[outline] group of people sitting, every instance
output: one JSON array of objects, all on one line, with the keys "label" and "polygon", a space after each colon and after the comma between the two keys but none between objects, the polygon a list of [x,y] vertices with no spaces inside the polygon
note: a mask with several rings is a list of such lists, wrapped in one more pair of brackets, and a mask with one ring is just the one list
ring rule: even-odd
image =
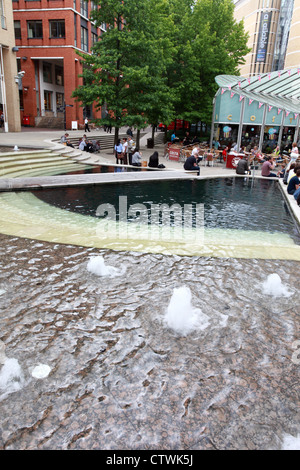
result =
[{"label": "group of people sitting", "polygon": [[[287,185],[287,190],[288,194],[293,195],[296,200],[298,205],[300,206],[300,162],[296,162],[299,156],[297,144],[293,143],[289,164],[281,163],[281,169],[276,173],[271,172],[276,168],[276,162],[274,162],[274,156],[280,157],[280,150],[277,146],[272,155],[262,156],[261,163],[262,161],[261,174],[264,177],[276,177],[283,178],[283,182]],[[243,175],[250,173],[247,154],[244,157],[240,159],[237,165],[236,174]]]},{"label": "group of people sitting", "polygon": [[79,149],[90,153],[100,152],[100,142],[95,140],[89,141],[86,136],[86,134],[84,134],[82,138],[79,141]]},{"label": "group of people sitting", "polygon": [[[82,138],[79,139],[78,147],[80,150],[90,152],[88,153],[100,152],[100,142],[99,140],[95,140],[89,141],[86,136],[86,134],[84,134]],[[61,143],[67,146],[74,148],[74,146],[71,142],[69,136],[70,135],[66,132],[61,138]]]},{"label": "group of people sitting", "polygon": [[288,170],[286,170],[286,176],[284,182],[286,182],[287,186],[287,190],[288,194],[293,195],[296,200],[298,205],[300,206],[300,161],[299,163],[295,162],[292,162]]}]

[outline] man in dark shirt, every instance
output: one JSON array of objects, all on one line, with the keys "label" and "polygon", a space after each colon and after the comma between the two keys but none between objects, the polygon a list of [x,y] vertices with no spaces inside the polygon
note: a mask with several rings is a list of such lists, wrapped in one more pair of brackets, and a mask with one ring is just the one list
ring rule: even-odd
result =
[{"label": "man in dark shirt", "polygon": [[293,195],[297,189],[298,190],[300,187],[300,179],[299,181],[300,174],[300,170],[299,168],[296,172],[296,175],[291,178],[288,185],[287,190],[288,194]]},{"label": "man in dark shirt", "polygon": [[184,164],[184,169],[187,170],[196,170],[198,171],[197,176],[201,175],[200,174],[200,168],[197,164],[196,156],[192,155],[191,156],[187,158]]},{"label": "man in dark shirt", "polygon": [[236,173],[240,175],[244,175],[247,173],[249,173],[249,168],[247,158],[245,155],[243,158],[239,160],[238,165],[237,163]]}]

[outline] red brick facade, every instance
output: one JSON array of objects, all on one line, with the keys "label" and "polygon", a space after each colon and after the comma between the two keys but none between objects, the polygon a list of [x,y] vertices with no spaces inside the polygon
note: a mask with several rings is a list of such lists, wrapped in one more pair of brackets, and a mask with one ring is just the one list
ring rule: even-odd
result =
[{"label": "red brick facade", "polygon": [[19,49],[17,54],[19,70],[26,71],[22,80],[21,103],[21,122],[26,125],[35,126],[43,116],[55,119],[64,117],[61,105],[66,102],[66,128],[71,130],[72,122],[77,121],[79,127],[83,122],[85,110],[89,118],[101,117],[100,112],[88,108],[84,108],[71,97],[73,90],[80,84],[82,79],[77,76],[81,73],[81,59],[75,51],[90,52],[93,40],[101,36],[102,28],[95,28],[89,18],[92,2],[85,2],[81,0],[52,0],[30,1],[21,0],[13,2],[16,45]]}]

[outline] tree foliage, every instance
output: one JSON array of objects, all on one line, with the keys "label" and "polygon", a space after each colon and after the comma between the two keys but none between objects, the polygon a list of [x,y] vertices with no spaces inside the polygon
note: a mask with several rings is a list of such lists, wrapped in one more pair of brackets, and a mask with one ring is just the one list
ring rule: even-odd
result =
[{"label": "tree foliage", "polygon": [[[237,23],[234,19],[234,5],[232,0],[96,0],[100,7],[92,12],[92,18],[98,26],[106,22],[107,30],[93,48],[93,54],[81,54],[84,63],[83,72],[84,84],[76,89],[73,96],[84,104],[95,104],[99,108],[105,105],[116,129],[127,124],[138,129],[161,121],[168,124],[175,118],[185,119],[191,122],[203,121],[210,122],[213,97],[216,91],[215,76],[221,74],[238,74],[238,68],[248,50],[247,39],[243,23]],[[108,117],[101,122],[107,122]]]}]

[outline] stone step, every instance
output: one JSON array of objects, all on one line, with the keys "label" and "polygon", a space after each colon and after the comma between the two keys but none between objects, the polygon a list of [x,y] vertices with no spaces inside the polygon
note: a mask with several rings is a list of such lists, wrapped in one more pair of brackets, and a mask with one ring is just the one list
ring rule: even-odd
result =
[{"label": "stone step", "polygon": [[19,157],[3,158],[2,160],[0,157],[0,167],[1,167],[5,168],[19,163],[20,164],[28,164],[47,161],[70,161],[70,160],[69,156],[65,155],[55,154],[47,153],[49,154],[31,156],[27,156],[25,157],[20,155]]},{"label": "stone step", "polygon": [[71,160],[67,160],[61,157],[49,158],[30,160],[18,160],[11,162],[7,162],[3,164],[0,163],[0,176],[6,175],[15,169],[19,167],[23,169],[42,168],[45,166],[49,166],[54,167],[58,165],[66,164],[70,164]]},{"label": "stone step", "polygon": [[33,168],[29,169],[29,168],[24,169],[20,168],[15,170],[10,173],[6,174],[6,177],[10,178],[27,177],[50,176],[54,176],[70,172],[76,170],[82,170],[91,166],[87,165],[81,165],[77,163],[71,163],[67,164],[54,166],[48,166]]}]

